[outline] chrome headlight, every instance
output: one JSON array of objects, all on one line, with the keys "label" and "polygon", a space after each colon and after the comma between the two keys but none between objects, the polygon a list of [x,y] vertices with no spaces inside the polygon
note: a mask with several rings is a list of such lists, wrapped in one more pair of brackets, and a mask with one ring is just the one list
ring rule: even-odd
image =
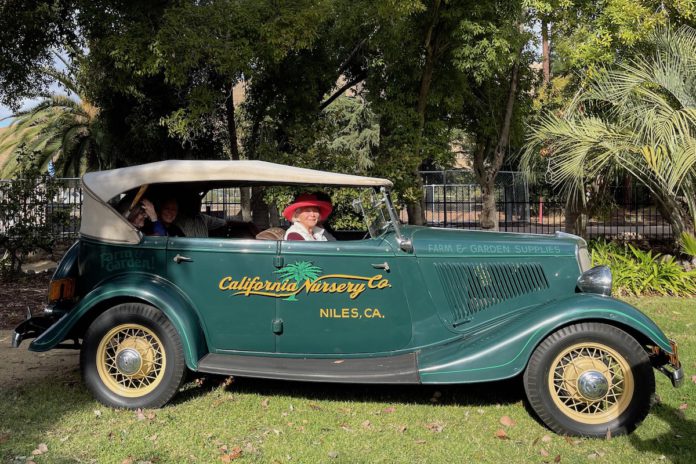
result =
[{"label": "chrome headlight", "polygon": [[600,294],[606,296],[611,295],[612,283],[612,275],[608,266],[602,265],[591,268],[585,272],[577,279],[577,287],[583,292]]}]

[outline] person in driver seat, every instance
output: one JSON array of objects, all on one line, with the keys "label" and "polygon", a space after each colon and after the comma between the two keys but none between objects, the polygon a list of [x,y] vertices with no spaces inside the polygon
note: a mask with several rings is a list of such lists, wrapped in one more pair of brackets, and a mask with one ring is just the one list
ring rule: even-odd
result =
[{"label": "person in driver seat", "polygon": [[190,193],[189,195],[179,196],[178,205],[178,213],[173,223],[183,232],[183,236],[203,238],[209,237],[209,231],[225,227],[228,222],[224,219],[208,215],[201,212],[201,199],[194,193]]},{"label": "person in driver seat", "polygon": [[332,205],[327,201],[319,200],[316,195],[304,193],[295,198],[294,202],[285,209],[282,214],[287,220],[293,224],[285,233],[284,240],[291,240],[326,241],[330,240],[324,235],[325,230],[317,225],[320,221],[324,220],[329,216],[333,209]]}]

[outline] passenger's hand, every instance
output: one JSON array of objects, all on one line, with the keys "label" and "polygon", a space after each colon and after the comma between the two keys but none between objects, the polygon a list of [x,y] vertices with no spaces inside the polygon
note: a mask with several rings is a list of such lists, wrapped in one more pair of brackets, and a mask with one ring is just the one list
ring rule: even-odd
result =
[{"label": "passenger's hand", "polygon": [[141,202],[144,210],[149,219],[154,223],[157,219],[157,215],[155,211],[154,204],[153,206],[152,202],[147,199],[143,199]]}]

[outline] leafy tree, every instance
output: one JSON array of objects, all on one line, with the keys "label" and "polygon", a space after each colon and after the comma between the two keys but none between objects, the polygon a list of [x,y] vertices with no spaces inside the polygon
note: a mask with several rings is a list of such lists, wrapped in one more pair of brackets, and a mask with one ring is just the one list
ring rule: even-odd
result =
[{"label": "leafy tree", "polygon": [[419,169],[452,164],[453,156],[450,146],[452,127],[450,119],[462,94],[461,77],[453,66],[453,52],[459,42],[459,26],[477,8],[474,2],[434,1],[394,2],[391,10],[388,18],[375,14],[375,18],[381,19],[368,43],[367,64],[366,96],[379,120],[380,144],[376,152],[375,173],[393,180],[400,199],[407,205],[409,223],[424,224],[423,191]]},{"label": "leafy tree", "polygon": [[377,118],[366,99],[360,95],[338,97],[334,102],[320,113],[316,135],[314,143],[306,152],[301,163],[316,169],[333,170],[365,175],[373,169],[375,152],[379,146],[379,126]]},{"label": "leafy tree", "polygon": [[[64,73],[51,68],[44,68],[43,73],[60,82],[65,89],[77,96],[77,100],[69,96],[53,94],[29,109],[16,112],[11,116],[14,120],[7,130],[0,134],[0,153],[2,157],[0,176],[4,178],[11,177],[23,169],[20,160],[22,153],[27,150],[36,155],[33,159],[44,173],[49,162],[54,162],[58,173],[63,176],[77,176],[87,170],[105,167],[100,149],[102,134],[101,126],[98,118],[99,110],[81,95],[80,87],[71,71],[71,63],[64,61],[68,71]],[[64,60],[60,55],[56,54],[59,59]]]},{"label": "leafy tree", "polygon": [[536,165],[548,163],[548,172],[552,182],[563,189],[569,201],[585,202],[589,185],[620,171],[626,171],[655,195],[662,213],[670,222],[676,234],[686,231],[693,233],[696,214],[696,78],[696,30],[685,25],[676,31],[665,29],[653,36],[650,43],[654,50],[651,54],[637,57],[596,73],[564,114],[547,114],[531,130],[521,165],[532,174]]},{"label": "leafy tree", "polygon": [[52,77],[41,71],[52,64],[53,58],[52,50],[66,46],[78,49],[79,42],[76,31],[76,13],[73,0],[3,0],[0,4],[0,103],[17,109],[23,99],[34,97],[47,89]]},{"label": "leafy tree", "polygon": [[[109,148],[109,157],[114,165],[126,165],[166,159],[219,158],[223,156],[222,145],[226,132],[212,114],[208,114],[205,124],[185,138],[177,137],[167,123],[167,119],[186,106],[187,97],[178,86],[169,81],[162,68],[156,46],[157,35],[165,21],[165,13],[174,5],[169,2],[115,2],[111,0],[94,0],[79,3],[79,24],[90,51],[79,76],[84,85],[87,98],[101,109],[100,115]],[[191,75],[190,80],[197,80],[199,76]]]},{"label": "leafy tree", "polygon": [[495,180],[509,153],[520,144],[524,126],[524,120],[531,106],[531,90],[535,77],[531,69],[533,55],[527,48],[530,36],[523,26],[528,18],[521,2],[510,2],[505,4],[491,4],[478,10],[476,15],[461,24],[460,30],[461,40],[455,52],[455,66],[462,76],[463,94],[455,116],[457,125],[463,129],[472,148],[473,167],[476,178],[481,187],[483,207],[480,221],[483,229],[498,229],[498,217],[495,193]]}]

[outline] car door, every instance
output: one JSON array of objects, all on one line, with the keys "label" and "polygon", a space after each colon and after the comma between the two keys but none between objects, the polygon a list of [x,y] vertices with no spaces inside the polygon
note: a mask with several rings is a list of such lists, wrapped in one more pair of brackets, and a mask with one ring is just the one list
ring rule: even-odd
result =
[{"label": "car door", "polygon": [[277,273],[286,285],[285,296],[278,299],[277,319],[282,325],[282,332],[277,336],[276,351],[282,353],[344,354],[393,351],[406,346],[411,339],[411,318],[399,270],[398,259],[389,243],[381,239],[329,242],[289,241],[281,242],[282,266]]},{"label": "car door", "polygon": [[178,286],[193,303],[202,322],[211,352],[228,350],[260,352],[275,352],[275,342],[272,325],[276,310],[276,298],[256,294],[253,289],[278,280],[273,265],[278,249],[278,242],[241,239],[207,238],[180,238],[170,237],[167,246],[168,273],[170,280]]}]

